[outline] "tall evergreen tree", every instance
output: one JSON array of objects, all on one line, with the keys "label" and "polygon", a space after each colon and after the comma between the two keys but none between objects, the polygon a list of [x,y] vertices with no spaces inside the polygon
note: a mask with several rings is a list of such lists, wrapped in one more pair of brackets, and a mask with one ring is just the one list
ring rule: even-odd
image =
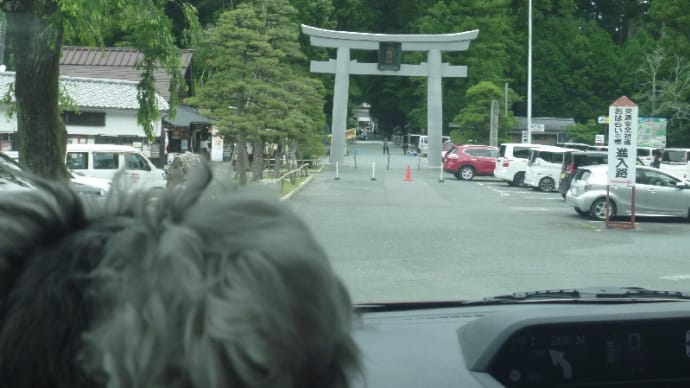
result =
[{"label": "tall evergreen tree", "polygon": [[204,33],[198,53],[198,59],[205,75],[197,91],[197,95],[187,100],[191,104],[198,105],[219,122],[221,133],[236,141],[237,167],[241,185],[247,182],[247,142],[252,144],[254,160],[252,167],[254,181],[260,179],[263,167],[263,154],[266,141],[280,142],[287,138],[312,145],[323,123],[323,92],[318,82],[306,76],[303,64],[304,58],[298,43],[299,25],[292,21],[296,11],[287,0],[253,0],[241,3],[234,9],[221,14],[215,26]]}]

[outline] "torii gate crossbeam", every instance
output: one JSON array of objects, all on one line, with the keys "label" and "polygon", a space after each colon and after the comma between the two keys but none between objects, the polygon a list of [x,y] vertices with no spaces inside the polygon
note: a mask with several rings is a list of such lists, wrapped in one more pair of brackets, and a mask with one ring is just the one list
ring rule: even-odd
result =
[{"label": "torii gate crossbeam", "polygon": [[[310,72],[335,74],[335,80],[331,132],[331,146],[330,161],[343,163],[345,151],[345,137],[349,81],[349,74],[370,75],[427,76],[427,129],[429,138],[428,165],[432,167],[440,166],[442,160],[431,155],[441,155],[442,115],[442,77],[467,77],[467,66],[454,66],[441,62],[441,51],[463,51],[469,48],[470,41],[476,38],[479,30],[448,34],[376,34],[328,30],[302,25],[302,32],[310,37],[311,45],[319,47],[337,48],[337,58],[326,61],[311,61]],[[380,50],[381,41],[399,43],[401,51],[427,51],[427,62],[416,65],[403,64],[396,70],[381,70],[376,63],[361,63],[350,60],[350,50]]]}]

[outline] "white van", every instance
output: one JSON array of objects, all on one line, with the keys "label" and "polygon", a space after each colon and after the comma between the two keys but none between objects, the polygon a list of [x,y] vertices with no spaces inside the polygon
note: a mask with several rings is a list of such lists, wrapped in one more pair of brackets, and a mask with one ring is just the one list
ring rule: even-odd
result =
[{"label": "white van", "polygon": [[651,166],[654,159],[654,153],[657,151],[661,151],[664,149],[652,147],[642,146],[637,148],[637,158],[646,166]]},{"label": "white van", "polygon": [[525,185],[546,192],[558,190],[560,179],[561,168],[564,160],[565,153],[571,149],[552,146],[542,146],[530,149],[529,154],[529,158],[525,175]]},{"label": "white van", "polygon": [[[419,137],[419,140],[417,148],[418,153],[422,156],[427,156],[428,152],[429,145],[428,142],[428,135],[423,135]],[[450,137],[448,136],[441,136],[442,140],[441,143],[444,144],[442,143],[450,142]]]},{"label": "white van", "polygon": [[156,167],[153,163],[136,148],[122,145],[102,144],[67,144],[66,161],[67,166],[73,173],[89,177],[103,178],[112,180],[119,170],[123,170],[122,181],[128,189],[165,189],[167,184],[165,171]]},{"label": "white van", "polygon": [[529,150],[541,145],[524,143],[502,143],[499,148],[499,155],[496,160],[494,176],[505,181],[512,186],[521,186],[524,184],[525,174],[529,157]]}]

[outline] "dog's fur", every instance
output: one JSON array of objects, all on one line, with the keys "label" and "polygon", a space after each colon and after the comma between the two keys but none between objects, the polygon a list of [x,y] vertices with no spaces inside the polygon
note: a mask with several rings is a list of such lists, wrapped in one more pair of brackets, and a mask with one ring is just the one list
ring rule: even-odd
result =
[{"label": "dog's fur", "polygon": [[300,218],[278,203],[240,190],[215,199],[201,198],[211,179],[209,167],[204,165],[185,189],[169,190],[153,203],[150,196],[113,192],[104,206],[85,208],[80,198],[63,185],[44,184],[39,192],[24,195],[22,202],[0,202],[0,381],[7,387],[195,387],[348,387],[349,373],[359,370],[358,353],[350,334],[351,310],[349,295],[332,271],[324,252]]}]

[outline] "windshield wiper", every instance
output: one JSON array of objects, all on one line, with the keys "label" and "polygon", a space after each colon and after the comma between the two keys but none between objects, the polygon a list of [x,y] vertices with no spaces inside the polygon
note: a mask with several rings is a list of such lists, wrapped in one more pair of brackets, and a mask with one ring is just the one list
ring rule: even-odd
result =
[{"label": "windshield wiper", "polygon": [[467,302],[464,304],[487,304],[518,303],[561,302],[565,301],[572,302],[603,302],[614,303],[637,302],[684,301],[690,301],[690,293],[678,291],[650,290],[638,287],[589,287],[591,288],[571,289],[543,290],[539,291],[517,292],[512,294],[495,296]]},{"label": "windshield wiper", "polygon": [[456,307],[466,305],[467,301],[459,300],[461,301],[430,301],[408,302],[395,302],[373,303],[369,303],[355,304],[354,307],[356,311],[361,313],[372,312],[384,312],[401,311],[425,309]]},{"label": "windshield wiper", "polygon": [[375,312],[386,312],[470,306],[485,305],[532,303],[641,303],[679,301],[690,301],[690,293],[678,291],[650,290],[639,287],[588,287],[590,288],[545,290],[522,292],[516,292],[511,294],[486,297],[476,300],[416,302],[368,303],[354,305],[355,309],[360,313]]}]

